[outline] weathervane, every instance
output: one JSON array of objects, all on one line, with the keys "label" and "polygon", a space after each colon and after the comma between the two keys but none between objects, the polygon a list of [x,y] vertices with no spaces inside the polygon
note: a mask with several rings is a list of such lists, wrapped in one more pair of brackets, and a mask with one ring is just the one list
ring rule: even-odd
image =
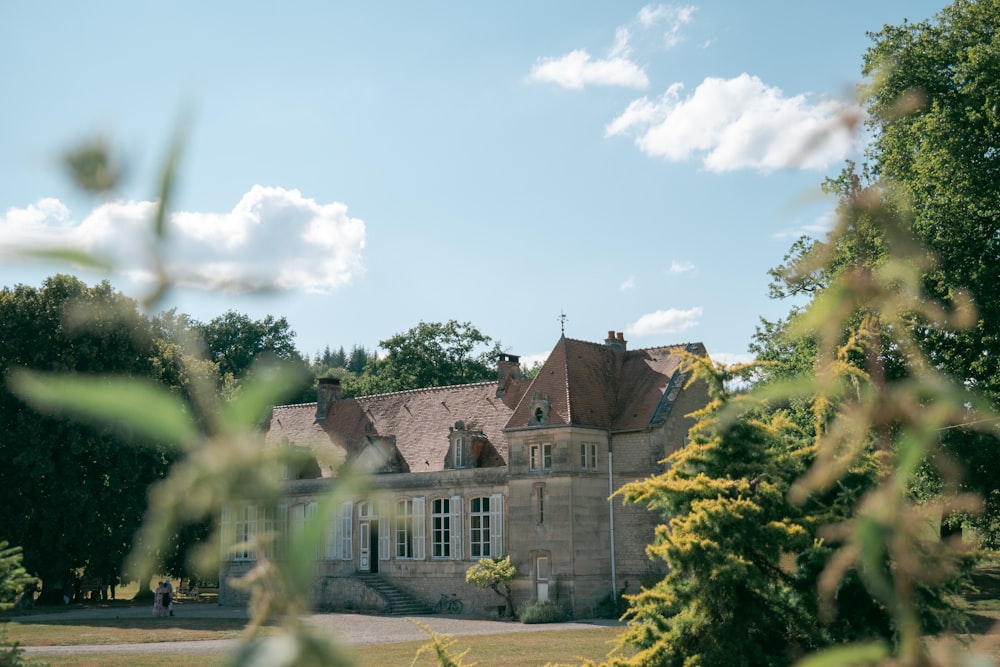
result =
[{"label": "weathervane", "polygon": [[565,334],[565,323],[568,318],[561,308],[560,313],[557,319],[561,322],[561,333],[564,338]]}]

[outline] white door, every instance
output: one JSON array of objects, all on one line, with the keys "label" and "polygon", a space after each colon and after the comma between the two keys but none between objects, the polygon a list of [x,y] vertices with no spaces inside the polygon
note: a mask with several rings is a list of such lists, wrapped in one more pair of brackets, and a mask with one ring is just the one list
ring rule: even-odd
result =
[{"label": "white door", "polygon": [[370,522],[361,522],[359,525],[360,536],[359,537],[359,569],[363,572],[371,572],[370,551]]},{"label": "white door", "polygon": [[548,556],[539,556],[536,560],[536,595],[537,601],[547,601],[550,575],[550,565]]}]

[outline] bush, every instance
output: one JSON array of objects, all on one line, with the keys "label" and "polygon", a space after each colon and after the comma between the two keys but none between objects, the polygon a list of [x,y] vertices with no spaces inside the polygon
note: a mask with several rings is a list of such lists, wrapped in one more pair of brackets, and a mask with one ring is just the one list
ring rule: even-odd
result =
[{"label": "bush", "polygon": [[550,623],[561,622],[565,620],[566,616],[561,607],[553,601],[545,600],[528,603],[520,609],[519,618],[522,623],[529,624]]}]

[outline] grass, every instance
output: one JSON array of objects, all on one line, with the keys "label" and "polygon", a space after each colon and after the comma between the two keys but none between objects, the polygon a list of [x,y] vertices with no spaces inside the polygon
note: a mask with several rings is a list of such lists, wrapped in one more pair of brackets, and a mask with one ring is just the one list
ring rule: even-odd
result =
[{"label": "grass", "polygon": [[[456,653],[469,649],[465,662],[474,662],[481,667],[505,667],[509,665],[528,667],[554,664],[578,664],[583,657],[598,660],[606,656],[616,641],[618,629],[611,627],[595,627],[591,629],[521,633],[514,636],[490,635],[459,637],[455,649]],[[140,664],[151,667],[163,667],[190,662],[191,654],[166,653],[160,654],[117,653],[71,656],[47,656],[40,660],[53,667],[122,667]],[[347,653],[352,656],[355,667],[407,667],[413,664],[414,656],[424,641],[412,641],[374,646],[347,647]],[[219,652],[197,655],[198,667],[214,667],[227,664],[227,657]],[[432,655],[425,655],[415,663],[415,667],[438,667]]]},{"label": "grass", "polygon": [[42,623],[28,622],[11,622],[7,624],[8,638],[25,646],[67,646],[147,643],[237,638],[246,625],[246,619],[216,618],[150,618],[71,620]]},{"label": "grass", "polygon": [[[138,618],[53,622],[43,624],[12,622],[7,625],[9,639],[21,642],[22,646],[69,645],[84,645],[232,638],[238,636],[246,622],[240,619],[173,617],[168,619]],[[615,644],[619,628],[595,626],[584,630],[557,630],[525,633],[458,637],[454,653],[470,649],[465,660],[483,667],[530,666],[548,664],[579,664],[583,659],[602,660]],[[978,567],[973,581],[979,591],[967,595],[967,609],[971,616],[970,633],[957,639],[968,641],[968,647],[959,650],[973,652],[1000,662],[1000,562]],[[161,654],[115,653],[69,656],[47,656],[36,661],[56,667],[121,667],[139,664],[155,667],[189,663],[196,658],[199,667],[214,667],[227,664],[227,656],[221,653],[184,654],[169,652]],[[434,659],[429,653],[413,664],[414,655],[424,640],[366,646],[346,647],[356,667],[392,667],[396,666],[437,667]],[[939,646],[954,645],[943,640]]]}]

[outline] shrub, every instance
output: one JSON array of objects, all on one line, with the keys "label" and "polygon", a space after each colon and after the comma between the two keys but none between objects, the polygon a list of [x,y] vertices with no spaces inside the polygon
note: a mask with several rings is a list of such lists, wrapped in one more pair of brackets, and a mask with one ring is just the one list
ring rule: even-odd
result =
[{"label": "shrub", "polygon": [[520,609],[519,618],[522,623],[529,624],[550,623],[561,622],[565,620],[566,616],[561,607],[553,601],[546,600],[544,601],[537,601],[527,604]]}]

